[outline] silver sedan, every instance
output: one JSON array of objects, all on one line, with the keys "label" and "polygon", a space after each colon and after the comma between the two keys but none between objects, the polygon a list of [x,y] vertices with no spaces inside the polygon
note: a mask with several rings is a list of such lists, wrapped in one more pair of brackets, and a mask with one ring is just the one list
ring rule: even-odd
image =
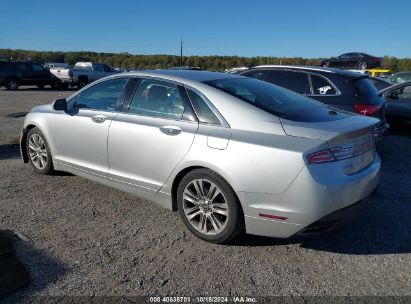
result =
[{"label": "silver sedan", "polygon": [[26,117],[21,137],[21,150],[24,161],[31,163],[35,171],[42,174],[49,174],[56,170],[66,171],[134,194],[172,210],[177,210],[188,229],[201,239],[217,243],[227,242],[242,232],[258,235],[286,238],[295,234],[328,230],[337,224],[355,216],[379,183],[380,159],[376,152],[372,131],[376,119],[339,111],[290,91],[262,81],[234,75],[202,71],[167,70],[163,71],[143,71],[119,74],[96,81],[66,99],[59,99],[52,104],[35,107]]}]

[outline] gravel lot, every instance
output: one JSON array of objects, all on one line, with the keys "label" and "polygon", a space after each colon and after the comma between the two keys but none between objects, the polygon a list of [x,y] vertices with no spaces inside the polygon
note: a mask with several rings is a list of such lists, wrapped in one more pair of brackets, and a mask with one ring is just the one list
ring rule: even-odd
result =
[{"label": "gravel lot", "polygon": [[6,117],[10,113],[28,111],[35,105],[50,102],[60,96],[66,97],[72,92],[23,88],[15,93],[0,89],[0,229],[11,229],[25,235],[29,240],[17,240],[17,253],[31,273],[33,280],[29,286],[10,295],[5,299],[12,302],[15,296],[30,295],[82,295],[91,296],[114,295],[208,295],[212,296],[245,295],[411,295],[411,136],[404,134],[390,135],[381,146],[383,161],[383,175],[380,188],[362,217],[351,224],[327,234],[283,240],[244,235],[229,245],[214,245],[201,241],[189,233],[180,220],[177,213],[165,210],[151,203],[72,175],[41,176],[34,174],[30,166],[22,163],[16,143],[23,119]]}]

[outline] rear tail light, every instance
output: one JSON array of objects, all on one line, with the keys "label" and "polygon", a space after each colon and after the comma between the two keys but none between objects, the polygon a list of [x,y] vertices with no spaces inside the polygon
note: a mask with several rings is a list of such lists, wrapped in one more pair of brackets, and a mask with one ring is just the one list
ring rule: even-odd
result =
[{"label": "rear tail light", "polygon": [[381,58],[372,58],[372,60],[370,61],[375,62],[380,62],[381,60]]},{"label": "rear tail light", "polygon": [[354,104],[354,107],[358,113],[364,115],[369,116],[374,114],[380,110],[382,106],[378,105],[364,104],[360,104],[356,103],[358,104]]},{"label": "rear tail light", "polygon": [[371,141],[368,139],[367,141],[359,145],[348,148],[337,147],[323,150],[309,154],[306,157],[308,164],[316,164],[337,161],[353,157],[362,154],[371,150]]}]

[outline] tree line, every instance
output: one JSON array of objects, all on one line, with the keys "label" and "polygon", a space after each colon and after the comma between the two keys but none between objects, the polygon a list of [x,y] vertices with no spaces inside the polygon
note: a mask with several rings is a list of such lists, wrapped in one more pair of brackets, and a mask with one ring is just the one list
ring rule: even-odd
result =
[{"label": "tree line", "polygon": [[[29,60],[41,63],[50,62],[63,62],[72,65],[79,61],[92,61],[105,63],[114,67],[126,69],[161,69],[180,66],[180,57],[173,55],[137,55],[126,53],[104,53],[80,51],[74,52],[52,51],[38,51],[14,49],[0,49],[0,60],[24,61]],[[286,58],[263,56],[252,57],[230,56],[183,56],[183,65],[199,67],[203,69],[221,71],[235,67],[240,67],[244,66],[249,67],[266,64],[301,65],[309,65],[314,66],[318,65],[323,58],[304,58],[300,57]],[[399,58],[388,56],[384,56],[383,63],[383,67],[391,70],[394,72],[404,70],[411,70],[411,58]]]}]

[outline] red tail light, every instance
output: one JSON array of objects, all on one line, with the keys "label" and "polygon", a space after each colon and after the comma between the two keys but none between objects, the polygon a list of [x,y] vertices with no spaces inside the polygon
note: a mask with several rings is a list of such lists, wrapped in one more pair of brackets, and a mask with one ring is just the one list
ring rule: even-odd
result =
[{"label": "red tail light", "polygon": [[381,108],[382,107],[378,105],[364,104],[354,104],[354,107],[358,113],[364,115],[369,116],[374,114],[380,110]]},{"label": "red tail light", "polygon": [[372,62],[379,62],[382,60],[379,58],[372,58]]},{"label": "red tail light", "polygon": [[337,147],[323,150],[309,154],[306,157],[308,164],[316,164],[330,162],[337,161],[353,157],[367,152],[372,148],[372,144],[369,138],[361,144],[348,148]]}]

